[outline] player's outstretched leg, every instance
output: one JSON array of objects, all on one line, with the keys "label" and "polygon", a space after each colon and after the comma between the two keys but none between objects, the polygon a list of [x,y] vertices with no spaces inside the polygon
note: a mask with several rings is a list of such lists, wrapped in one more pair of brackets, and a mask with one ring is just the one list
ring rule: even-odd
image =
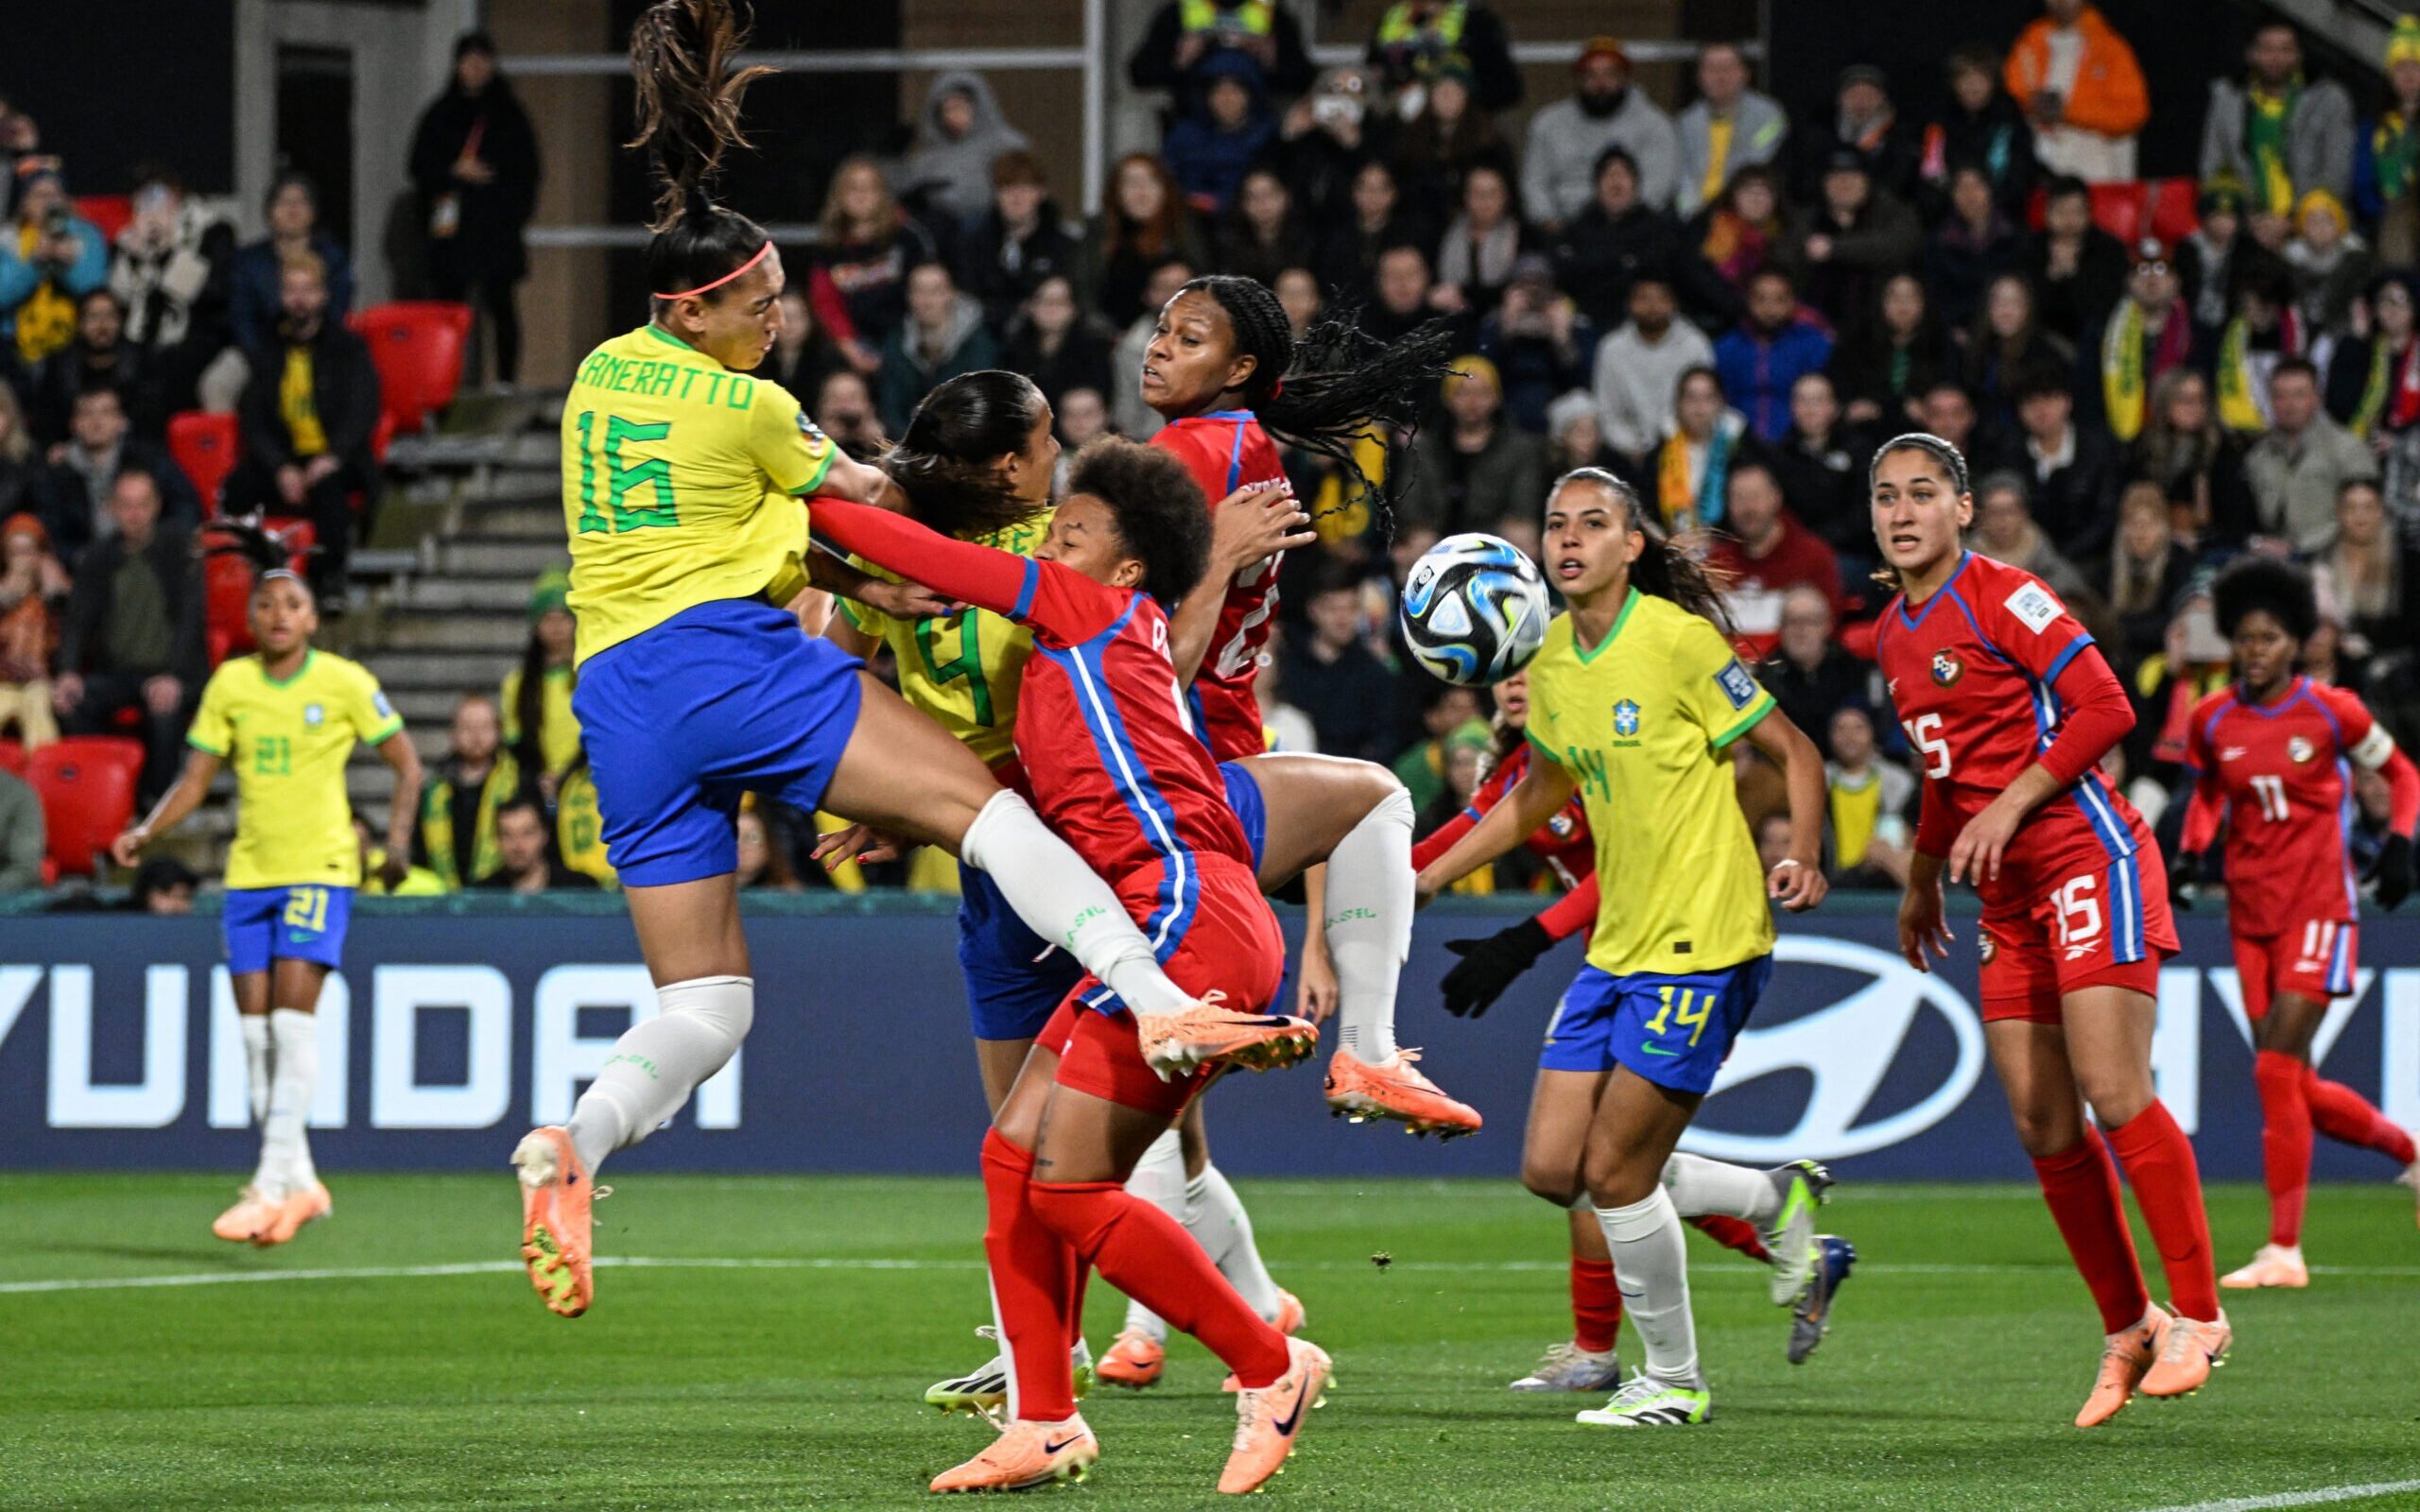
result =
[{"label": "player's outstretched leg", "polygon": [[1815,1214],[1835,1180],[1819,1161],[1801,1160],[1762,1171],[1677,1151],[1667,1162],[1662,1176],[1677,1211],[1691,1216],[1728,1215],[1755,1225],[1771,1260],[1770,1293],[1775,1306],[1792,1306],[1805,1289],[1821,1257],[1815,1239]]},{"label": "player's outstretched leg", "polygon": [[1789,1364],[1802,1365],[1821,1344],[1830,1327],[1832,1304],[1841,1284],[1850,1277],[1857,1258],[1855,1246],[1844,1239],[1831,1235],[1816,1235],[1819,1257],[1806,1286],[1793,1305],[1793,1322],[1787,1352]]}]

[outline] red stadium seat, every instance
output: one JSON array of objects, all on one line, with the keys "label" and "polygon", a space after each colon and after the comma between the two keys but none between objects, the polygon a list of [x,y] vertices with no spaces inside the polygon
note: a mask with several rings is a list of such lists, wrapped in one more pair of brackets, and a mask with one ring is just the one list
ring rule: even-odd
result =
[{"label": "red stadium seat", "polygon": [[414,433],[424,430],[432,417],[453,402],[458,387],[473,313],[468,305],[441,301],[391,301],[354,313],[349,323],[368,341],[382,385],[382,409],[395,432]]},{"label": "red stadium seat", "polygon": [[239,460],[241,449],[239,424],[235,415],[186,410],[170,417],[167,434],[169,451],[201,498],[205,517],[214,517],[220,511],[223,484]]},{"label": "red stadium seat", "polygon": [[131,197],[123,195],[75,197],[71,202],[74,214],[94,224],[107,241],[113,244],[132,216]]},{"label": "red stadium seat", "polygon": [[2132,249],[2146,225],[2147,186],[2138,180],[2092,184],[2090,190],[2094,223]]},{"label": "red stadium seat", "polygon": [[2199,229],[2198,207],[2199,184],[2194,179],[2182,177],[2146,181],[2147,200],[2146,220],[2149,235],[2155,237],[2173,253],[2177,244]]},{"label": "red stadium seat", "polygon": [[113,737],[70,737],[29,754],[26,777],[42,800],[47,832],[47,855],[58,875],[93,875],[105,864],[108,846],[131,819],[144,755],[140,741]]},{"label": "red stadium seat", "polygon": [[21,777],[25,773],[27,755],[21,742],[13,739],[0,739],[0,769]]}]

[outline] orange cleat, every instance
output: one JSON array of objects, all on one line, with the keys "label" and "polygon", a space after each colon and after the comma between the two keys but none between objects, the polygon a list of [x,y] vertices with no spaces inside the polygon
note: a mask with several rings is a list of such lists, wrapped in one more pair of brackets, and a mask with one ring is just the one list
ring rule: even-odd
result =
[{"label": "orange cleat", "polygon": [[2308,1267],[2298,1246],[2287,1246],[2265,1243],[2245,1265],[2220,1278],[2219,1285],[2230,1289],[2287,1288],[2298,1289],[2307,1287],[2309,1280]]},{"label": "orange cleat", "polygon": [[563,1128],[550,1125],[529,1132],[516,1148],[510,1160],[524,1192],[525,1222],[522,1251],[532,1284],[551,1311],[566,1318],[581,1316],[593,1300],[591,1231],[592,1203],[597,1193]]},{"label": "orange cleat", "polygon": [[2169,1315],[2154,1304],[2138,1325],[2108,1336],[2094,1388],[2074,1421],[2080,1430],[2100,1426],[2127,1406],[2144,1377],[2153,1365],[2172,1322]]},{"label": "orange cleat", "polygon": [[308,1187],[294,1193],[279,1205],[268,1224],[252,1236],[252,1243],[262,1248],[289,1243],[305,1224],[331,1214],[333,1211],[332,1199],[325,1186],[315,1180]]},{"label": "orange cleat", "polygon": [[2204,1321],[2183,1316],[2173,1317],[2151,1371],[2142,1379],[2140,1389],[2147,1396],[2166,1400],[2192,1395],[2206,1383],[2213,1369],[2221,1365],[2232,1341],[2232,1329],[2222,1310],[2217,1321]]},{"label": "orange cleat", "polygon": [[256,1187],[249,1185],[240,1192],[238,1200],[213,1222],[212,1232],[220,1239],[237,1243],[250,1242],[269,1227],[278,1215],[283,1203],[268,1196]]},{"label": "orange cleat", "polygon": [[1165,1346],[1143,1330],[1131,1328],[1121,1332],[1095,1367],[1097,1379],[1132,1389],[1141,1389],[1155,1384],[1161,1378],[1165,1361]]},{"label": "orange cleat", "polygon": [[[1268,1321],[1281,1333],[1289,1337],[1299,1332],[1306,1319],[1306,1312],[1299,1298],[1288,1291],[1279,1287],[1279,1305],[1276,1314]],[[1239,1381],[1231,1371],[1222,1383],[1222,1390],[1230,1395],[1241,1390]]]},{"label": "orange cleat", "polygon": [[1325,1081],[1325,1101],[1334,1113],[1358,1123],[1374,1119],[1399,1119],[1417,1137],[1436,1133],[1446,1139],[1478,1132],[1483,1120],[1475,1109],[1448,1096],[1413,1065],[1421,1052],[1406,1047],[1385,1061],[1372,1064],[1340,1046],[1331,1057]]},{"label": "orange cleat", "polygon": [[1259,1072],[1288,1067],[1307,1057],[1318,1040],[1318,1029],[1307,1021],[1288,1015],[1240,1013],[1219,1006],[1223,994],[1213,991],[1195,1005],[1172,1014],[1136,1014],[1138,1039],[1146,1061],[1164,1081],[1212,1065],[1233,1065]]},{"label": "orange cleat", "polygon": [[1328,1355],[1312,1343],[1297,1338],[1288,1340],[1289,1366],[1286,1373],[1269,1386],[1237,1392],[1237,1426],[1230,1457],[1217,1487],[1223,1495],[1253,1492],[1271,1477],[1282,1472],[1310,1409],[1319,1404],[1332,1366]]},{"label": "orange cleat", "polygon": [[971,1460],[933,1479],[929,1488],[933,1493],[1015,1491],[1060,1482],[1082,1482],[1099,1456],[1098,1441],[1080,1417],[1054,1425],[1020,1420],[1010,1423],[990,1447]]}]

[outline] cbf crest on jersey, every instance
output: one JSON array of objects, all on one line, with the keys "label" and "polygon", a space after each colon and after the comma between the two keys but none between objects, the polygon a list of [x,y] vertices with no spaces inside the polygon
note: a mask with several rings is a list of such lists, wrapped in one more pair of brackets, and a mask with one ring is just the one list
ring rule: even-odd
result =
[{"label": "cbf crest on jersey", "polygon": [[1641,726],[1641,716],[1639,707],[1634,701],[1624,698],[1615,704],[1613,710],[1613,724],[1616,735],[1625,738],[1636,737]]},{"label": "cbf crest on jersey", "polygon": [[1931,660],[1930,674],[1935,683],[1945,688],[1955,686],[1962,678],[1965,669],[1962,662],[1953,651],[1945,648],[1936,652]]},{"label": "cbf crest on jersey", "polygon": [[315,728],[323,724],[325,716],[323,706],[316,701],[305,705],[302,715],[306,726]]}]

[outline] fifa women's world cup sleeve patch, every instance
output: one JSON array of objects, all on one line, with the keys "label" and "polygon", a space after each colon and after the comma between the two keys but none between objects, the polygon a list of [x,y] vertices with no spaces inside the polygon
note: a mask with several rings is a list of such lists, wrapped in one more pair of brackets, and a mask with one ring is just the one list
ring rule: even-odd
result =
[{"label": "fifa women's world cup sleeve patch", "polygon": [[1720,751],[1747,732],[1774,707],[1774,701],[1738,660],[1729,642],[1711,623],[1693,617],[1683,628],[1673,652],[1680,700],[1704,733],[1712,748]]},{"label": "fifa women's world cup sleeve patch", "polygon": [[365,672],[359,676],[358,700],[355,715],[357,728],[364,742],[372,746],[381,744],[402,730],[405,725],[375,679]]},{"label": "fifa women's world cup sleeve patch", "polygon": [[2030,581],[2023,584],[2006,598],[2004,606],[2012,618],[2038,635],[2066,613],[2063,604],[2044,585]]}]

